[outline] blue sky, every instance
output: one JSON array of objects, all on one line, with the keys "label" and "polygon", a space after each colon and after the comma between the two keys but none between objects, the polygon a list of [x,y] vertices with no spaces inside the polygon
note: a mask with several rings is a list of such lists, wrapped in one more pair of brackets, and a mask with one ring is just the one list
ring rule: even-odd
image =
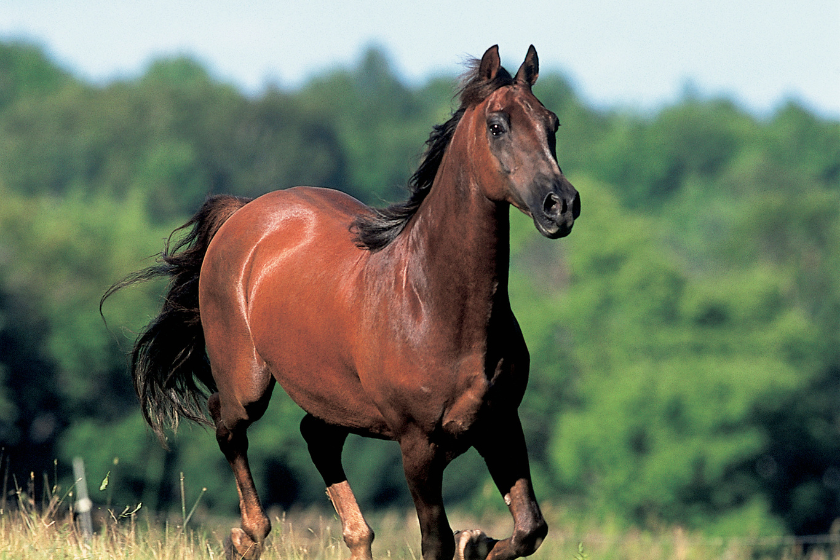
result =
[{"label": "blue sky", "polygon": [[291,88],[328,69],[355,64],[370,45],[379,45],[388,53],[397,72],[414,84],[432,76],[459,72],[461,62],[467,55],[480,56],[488,46],[499,43],[504,65],[515,70],[532,42],[538,50],[543,69],[564,72],[587,102],[601,106],[648,110],[678,100],[688,86],[703,96],[727,95],[756,114],[768,114],[789,98],[797,100],[822,115],[840,119],[840,0],[583,0],[556,1],[540,0],[425,0],[418,2],[343,0],[252,0],[0,0],[0,39],[26,39],[42,45],[54,59],[83,78],[99,82],[141,74],[153,58],[187,53],[203,63],[216,77],[255,93],[269,83]]}]

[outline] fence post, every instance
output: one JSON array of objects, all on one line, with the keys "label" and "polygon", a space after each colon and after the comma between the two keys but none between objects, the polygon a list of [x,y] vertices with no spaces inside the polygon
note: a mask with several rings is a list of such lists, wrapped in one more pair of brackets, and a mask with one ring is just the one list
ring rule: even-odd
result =
[{"label": "fence post", "polygon": [[79,516],[81,529],[85,540],[90,540],[92,533],[92,521],[91,516],[92,502],[89,497],[85,474],[84,460],[80,457],[73,458],[73,465],[74,477],[76,482],[77,498],[75,509]]}]

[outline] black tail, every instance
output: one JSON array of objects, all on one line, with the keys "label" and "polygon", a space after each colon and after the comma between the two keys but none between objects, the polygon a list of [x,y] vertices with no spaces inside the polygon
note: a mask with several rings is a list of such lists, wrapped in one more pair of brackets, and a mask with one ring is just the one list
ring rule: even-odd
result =
[{"label": "black tail", "polygon": [[[100,314],[104,300],[121,288],[162,276],[171,277],[161,311],[136,340],[131,356],[131,367],[134,385],[145,419],[165,446],[164,428],[168,427],[177,428],[180,416],[203,424],[210,424],[203,409],[207,395],[205,390],[216,391],[205,349],[204,335],[200,320],[198,300],[198,285],[201,266],[210,242],[223,223],[235,212],[251,200],[226,195],[210,196],[197,213],[186,223],[171,234],[156,264],[133,274],[109,288],[100,301]],[[190,228],[189,233],[173,244],[173,235]]]}]

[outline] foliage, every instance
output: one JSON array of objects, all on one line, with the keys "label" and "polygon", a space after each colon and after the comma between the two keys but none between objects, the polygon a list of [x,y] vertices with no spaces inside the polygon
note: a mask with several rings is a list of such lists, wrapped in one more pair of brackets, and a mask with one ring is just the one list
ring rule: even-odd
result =
[{"label": "foliage", "polygon": [[[512,300],[532,353],[531,385],[521,409],[539,497],[622,527],[691,526],[716,534],[760,535],[786,530],[802,534],[827,533],[840,506],[840,273],[840,126],[789,102],[768,119],[757,119],[725,99],[687,98],[652,115],[591,110],[560,75],[545,75],[535,86],[536,94],[559,115],[558,155],[563,168],[581,193],[584,211],[570,238],[554,243],[541,238],[524,215],[512,219]],[[138,79],[92,87],[57,67],[34,46],[0,43],[0,383],[0,443],[16,477],[51,470],[55,456],[63,466],[82,454],[92,472],[112,473],[103,500],[118,507],[141,502],[156,510],[179,507],[178,472],[207,490],[201,503],[215,511],[234,514],[237,504],[232,478],[211,434],[199,428],[184,428],[166,454],[144,429],[125,368],[124,352],[159,304],[160,283],[121,292],[106,303],[107,328],[98,315],[98,299],[109,285],[143,266],[210,191],[252,196],[297,183],[336,187],[373,204],[399,199],[431,126],[444,120],[452,108],[454,81],[437,79],[413,88],[399,81],[382,52],[370,50],[355,67],[318,75],[297,92],[270,89],[251,98],[213,79],[201,65],[184,58],[157,61]],[[251,427],[251,461],[266,503],[286,507],[324,503],[323,490],[297,431],[302,412],[278,389],[265,419]],[[350,438],[345,455],[347,471],[364,507],[409,504],[395,444]],[[467,453],[446,472],[447,501],[505,510],[476,453]]]}]

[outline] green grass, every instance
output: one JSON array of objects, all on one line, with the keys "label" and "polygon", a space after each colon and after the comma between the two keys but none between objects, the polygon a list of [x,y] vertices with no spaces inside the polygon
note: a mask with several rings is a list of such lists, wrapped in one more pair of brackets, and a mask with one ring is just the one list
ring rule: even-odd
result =
[{"label": "green grass", "polygon": [[[214,518],[196,502],[191,508],[182,500],[181,511],[170,517],[151,514],[138,505],[117,509],[94,508],[94,534],[84,535],[72,509],[72,491],[61,494],[59,487],[45,489],[39,501],[33,498],[34,480],[26,490],[17,487],[11,499],[0,502],[0,560],[106,560],[216,560],[224,557],[223,540],[238,520]],[[547,540],[531,559],[544,560],[840,560],[840,537],[835,534],[821,539],[806,551],[801,542],[791,538],[759,539],[736,538],[714,539],[673,527],[655,531],[620,528],[616,523],[583,521],[558,508],[549,507],[544,508],[551,529]],[[273,528],[263,555],[265,560],[343,560],[350,555],[342,542],[340,523],[334,514],[325,510],[308,509],[286,513],[278,511],[270,512]],[[419,527],[413,511],[371,514],[369,521],[377,535],[373,549],[375,558],[420,560]],[[508,535],[511,529],[510,517],[491,514],[479,518],[461,510],[449,515],[454,528],[480,527],[496,539]]]}]

